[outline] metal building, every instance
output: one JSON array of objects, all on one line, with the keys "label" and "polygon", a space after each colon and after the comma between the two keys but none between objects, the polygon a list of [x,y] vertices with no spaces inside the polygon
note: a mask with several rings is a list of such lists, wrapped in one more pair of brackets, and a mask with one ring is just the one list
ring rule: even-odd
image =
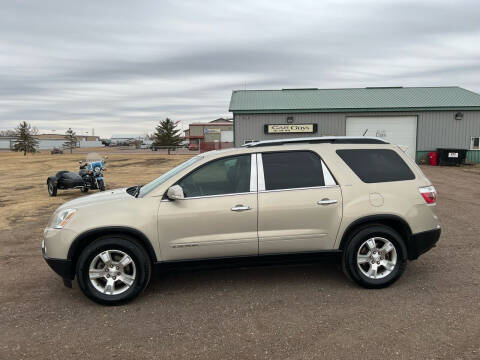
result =
[{"label": "metal building", "polygon": [[[66,140],[65,135],[59,134],[41,134],[33,136],[38,140],[38,150],[50,150],[54,148],[62,148]],[[98,136],[77,135],[77,147],[85,148],[104,147]],[[15,143],[15,137],[11,136],[5,137],[0,137],[0,150],[7,150],[12,149]]]},{"label": "metal building", "polygon": [[407,152],[418,161],[425,157],[427,152],[442,148],[468,149],[467,160],[480,163],[479,141],[480,137],[480,94],[458,87],[377,87],[373,88],[319,89],[247,90],[233,90],[229,110],[233,113],[234,123],[234,142],[236,147],[252,141],[291,137],[340,135],[355,136],[374,136],[381,137],[392,143],[401,145],[407,148]]}]

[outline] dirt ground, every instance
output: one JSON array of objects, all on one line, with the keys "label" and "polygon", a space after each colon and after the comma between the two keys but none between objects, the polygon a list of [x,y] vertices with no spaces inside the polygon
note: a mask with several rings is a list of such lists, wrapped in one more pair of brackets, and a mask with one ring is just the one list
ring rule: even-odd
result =
[{"label": "dirt ground", "polygon": [[[153,278],[149,288],[135,302],[119,307],[102,307],[84,298],[75,282],[73,289],[65,288],[61,280],[42,259],[40,246],[43,229],[52,211],[61,203],[84,194],[77,190],[60,192],[57,198],[48,197],[45,183],[47,176],[61,169],[75,170],[80,154],[55,156],[47,154],[24,157],[18,154],[0,153],[0,307],[0,359],[94,359],[101,358],[130,359],[321,359],[480,359],[480,171],[470,168],[422,168],[439,191],[437,211],[444,230],[438,246],[415,261],[410,262],[403,277],[391,287],[383,290],[365,290],[348,281],[335,263],[312,265],[198,271],[171,273]],[[106,175],[107,187],[112,188],[147,182],[190,155],[165,155],[148,153],[128,154],[111,153]]]}]

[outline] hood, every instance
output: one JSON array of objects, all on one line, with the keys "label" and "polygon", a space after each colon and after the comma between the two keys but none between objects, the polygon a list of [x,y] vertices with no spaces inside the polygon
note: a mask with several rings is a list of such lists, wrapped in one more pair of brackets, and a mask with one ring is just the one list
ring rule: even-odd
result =
[{"label": "hood", "polygon": [[107,190],[103,192],[96,193],[91,195],[81,197],[67,202],[60,206],[56,211],[68,208],[77,208],[92,205],[98,205],[121,200],[136,199],[130,195],[126,192],[126,188],[121,188],[119,189]]}]

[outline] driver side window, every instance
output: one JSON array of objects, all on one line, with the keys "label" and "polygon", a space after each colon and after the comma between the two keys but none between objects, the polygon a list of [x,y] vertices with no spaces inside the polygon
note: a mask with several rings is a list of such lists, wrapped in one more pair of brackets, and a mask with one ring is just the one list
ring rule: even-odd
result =
[{"label": "driver side window", "polygon": [[188,175],[178,183],[183,189],[185,198],[205,196],[240,193],[250,192],[250,186],[251,154],[223,158],[211,162],[201,167]]}]

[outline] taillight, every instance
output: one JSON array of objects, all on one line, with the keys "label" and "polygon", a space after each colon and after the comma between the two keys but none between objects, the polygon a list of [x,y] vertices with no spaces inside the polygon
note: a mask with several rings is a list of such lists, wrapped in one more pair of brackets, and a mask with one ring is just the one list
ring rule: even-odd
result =
[{"label": "taillight", "polygon": [[420,193],[426,202],[428,204],[432,204],[436,203],[436,191],[434,187],[435,186],[428,186],[426,187],[420,187],[419,189]]}]

